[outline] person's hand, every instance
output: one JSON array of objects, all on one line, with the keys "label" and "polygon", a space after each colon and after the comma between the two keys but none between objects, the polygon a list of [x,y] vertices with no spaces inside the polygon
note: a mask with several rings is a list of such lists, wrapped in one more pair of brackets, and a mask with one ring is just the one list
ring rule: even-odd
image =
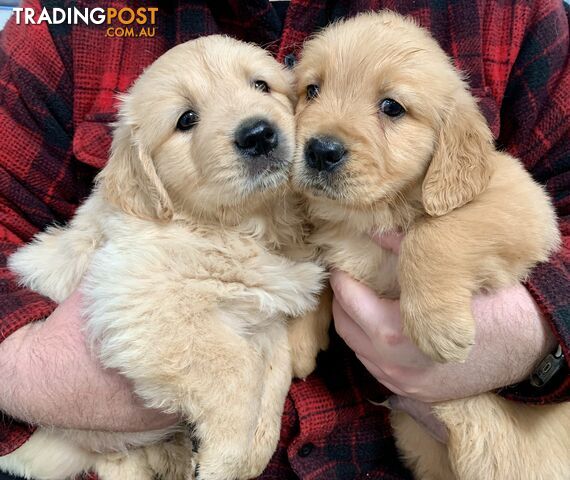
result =
[{"label": "person's hand", "polygon": [[27,325],[11,335],[0,346],[0,411],[29,423],[67,428],[131,432],[161,429],[177,423],[178,417],[142,407],[142,402],[132,393],[132,386],[129,381],[114,371],[103,369],[88,347],[83,331],[83,321],[80,315],[80,295],[76,292],[58,307],[45,321]]},{"label": "person's hand", "polygon": [[[472,306],[477,330],[475,343],[466,362],[442,364],[435,363],[418,349],[402,332],[399,301],[378,298],[372,290],[349,277],[346,273],[336,271],[331,274],[331,285],[334,292],[333,313],[336,330],[373,376],[395,394],[421,402],[435,402],[465,397],[489,391],[515,383],[527,378],[539,361],[555,348],[556,340],[530,295],[522,285],[504,289],[492,294],[475,296]],[[392,235],[376,238],[380,246],[398,252],[401,236]]]},{"label": "person's hand", "polygon": [[[460,398],[488,391],[518,382],[528,377],[537,363],[555,348],[556,340],[528,291],[521,285],[503,289],[495,293],[475,296],[472,306],[477,329],[476,341],[466,362],[442,364],[435,363],[420,351],[402,332],[399,301],[378,298],[372,290],[350,278],[346,273],[336,271],[331,274],[331,285],[334,291],[333,312],[335,326],[339,334],[373,375],[394,393],[425,402],[432,402]],[[400,237],[396,235],[375,238],[380,246],[398,252]]]}]

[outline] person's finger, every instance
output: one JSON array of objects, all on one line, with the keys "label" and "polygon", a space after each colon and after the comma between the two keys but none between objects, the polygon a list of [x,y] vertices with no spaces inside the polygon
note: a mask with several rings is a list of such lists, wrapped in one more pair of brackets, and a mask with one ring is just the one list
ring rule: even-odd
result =
[{"label": "person's finger", "polygon": [[386,374],[378,363],[380,357],[366,333],[350,318],[342,308],[337,301],[333,300],[333,316],[336,330],[341,337],[355,354],[358,359],[371,374],[381,383],[395,393],[402,395],[404,392],[392,382],[390,376]]},{"label": "person's finger", "polygon": [[400,232],[387,232],[385,233],[373,233],[371,237],[380,247],[393,252],[393,253],[398,254],[400,253],[400,249],[401,243],[404,237],[404,234]]},{"label": "person's finger", "polygon": [[351,319],[337,302],[333,299],[333,316],[337,332],[354,352],[356,356],[369,372],[381,383],[395,393],[402,395],[406,393],[394,382],[394,376],[386,372],[381,366],[383,361],[380,354],[375,349],[370,339],[364,331]]},{"label": "person's finger", "polygon": [[366,286],[356,281],[344,272],[339,271],[335,271],[331,273],[330,282],[336,298],[343,309],[364,331],[369,336],[375,336],[380,328],[385,329],[388,335],[396,335],[400,333],[399,308],[399,302],[395,300],[382,299],[377,296],[375,292]]},{"label": "person's finger", "polygon": [[[334,271],[331,276],[331,285],[335,294],[335,299],[344,312],[356,323],[369,338],[376,352],[382,356],[384,365],[387,359],[394,359],[388,363],[405,367],[424,370],[433,365],[433,361],[422,352],[418,348],[410,339],[405,336],[402,329],[399,300],[379,299],[374,291],[354,280],[345,273],[340,271]],[[377,355],[370,358],[379,358]]]},{"label": "person's finger", "polygon": [[376,353],[374,347],[369,337],[358,324],[353,321],[350,317],[343,309],[336,299],[333,299],[332,309],[333,315],[333,319],[336,331],[349,347],[358,354],[364,355],[372,359]]},{"label": "person's finger", "polygon": [[381,383],[396,393],[403,395],[411,393],[404,389],[399,383],[400,378],[404,379],[408,376],[402,367],[395,365],[383,358],[381,354],[376,350],[370,339],[366,334],[342,309],[338,302],[333,302],[333,316],[335,320],[335,327],[340,336],[355,353],[357,357],[369,372]]}]

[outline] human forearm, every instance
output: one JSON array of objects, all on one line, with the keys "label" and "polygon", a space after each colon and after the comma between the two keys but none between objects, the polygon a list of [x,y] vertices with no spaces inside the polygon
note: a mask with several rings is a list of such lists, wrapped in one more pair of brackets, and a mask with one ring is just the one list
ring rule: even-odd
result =
[{"label": "human forearm", "polygon": [[[570,239],[564,235],[562,249],[547,262],[538,266],[533,272],[527,283],[527,288],[549,324],[565,356],[564,364],[559,372],[545,385],[539,388],[533,387],[528,381],[504,392],[511,398],[521,401],[536,402],[540,403],[570,401],[570,318],[568,314],[570,283]],[[570,216],[560,219],[562,230],[567,231],[570,224]]]},{"label": "human forearm", "polygon": [[170,425],[176,421],[174,417],[143,408],[140,401],[132,394],[132,388],[127,380],[115,372],[102,369],[85,344],[79,312],[79,296],[75,295],[56,309],[46,321],[29,325],[14,333],[0,345],[0,378],[5,379],[0,385],[0,409],[9,415],[33,424],[50,425],[67,428],[92,429],[118,431],[138,431],[158,429]]},{"label": "human forearm", "polygon": [[476,342],[468,360],[463,364],[436,365],[435,371],[452,396],[465,396],[484,392],[511,385],[526,380],[540,361],[549,353],[554,351],[557,341],[548,323],[528,292],[521,284],[490,294],[478,295],[473,299],[472,308],[477,327]]},{"label": "human forearm", "polygon": [[477,296],[472,305],[477,326],[476,342],[466,362],[441,364],[434,363],[415,347],[402,333],[398,303],[377,298],[372,291],[341,273],[335,272],[330,280],[336,295],[333,310],[336,328],[374,376],[395,393],[428,402],[445,400],[473,395],[515,383],[527,377],[538,361],[554,348],[556,340],[527,291],[521,286],[505,289],[495,294]]}]

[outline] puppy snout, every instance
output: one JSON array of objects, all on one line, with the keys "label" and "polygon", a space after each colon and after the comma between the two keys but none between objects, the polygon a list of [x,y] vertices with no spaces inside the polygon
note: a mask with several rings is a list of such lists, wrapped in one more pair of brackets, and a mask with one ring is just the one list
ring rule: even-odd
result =
[{"label": "puppy snout", "polygon": [[344,161],[346,157],[346,150],[343,143],[333,137],[313,137],[306,143],[305,150],[305,159],[308,166],[319,171],[331,172],[341,165]]},{"label": "puppy snout", "polygon": [[241,124],[237,129],[235,135],[235,143],[239,151],[244,154],[250,156],[255,156],[266,155],[278,146],[278,136],[276,128],[269,122],[263,119],[248,119]]}]

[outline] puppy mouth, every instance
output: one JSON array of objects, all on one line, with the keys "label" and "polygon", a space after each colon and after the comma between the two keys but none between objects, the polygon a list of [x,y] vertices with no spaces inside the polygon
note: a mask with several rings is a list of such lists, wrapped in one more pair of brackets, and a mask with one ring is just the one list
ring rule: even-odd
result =
[{"label": "puppy mouth", "polygon": [[267,155],[263,155],[253,158],[248,158],[245,162],[241,159],[246,181],[246,189],[247,193],[253,193],[273,189],[288,181],[292,159],[289,149],[282,145],[281,147]]},{"label": "puppy mouth", "polygon": [[317,197],[326,197],[332,200],[342,200],[344,197],[343,192],[346,186],[347,179],[346,176],[346,170],[342,168],[316,168],[313,162],[307,159],[306,147],[296,153],[300,157],[300,161],[294,172],[293,181],[300,190],[306,193],[311,194]]},{"label": "puppy mouth", "polygon": [[329,172],[317,172],[309,170],[310,171],[304,171],[295,178],[295,182],[300,190],[318,197],[325,197],[334,200],[340,200],[343,198],[341,184],[338,174],[333,174]]},{"label": "puppy mouth", "polygon": [[252,179],[260,178],[277,174],[287,170],[290,163],[286,155],[282,152],[283,148],[281,148],[276,151],[263,155],[253,157],[246,159],[246,164],[247,176]]}]

